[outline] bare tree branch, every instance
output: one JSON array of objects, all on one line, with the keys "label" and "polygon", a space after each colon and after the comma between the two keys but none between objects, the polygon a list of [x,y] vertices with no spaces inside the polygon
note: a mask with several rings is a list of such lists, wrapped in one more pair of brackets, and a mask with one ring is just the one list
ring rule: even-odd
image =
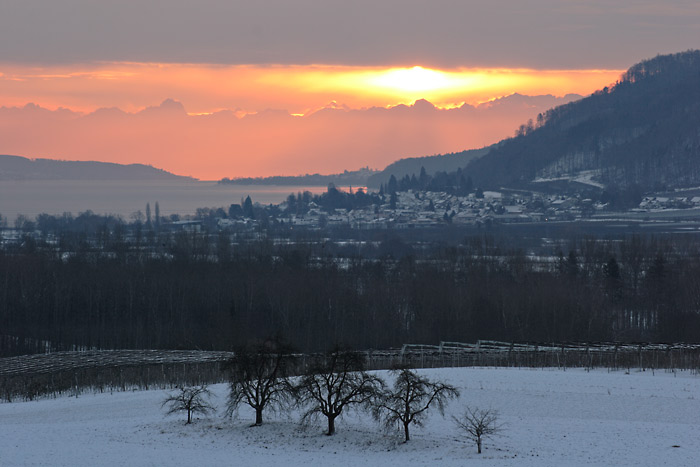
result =
[{"label": "bare tree branch", "polygon": [[211,397],[211,393],[205,385],[197,387],[186,387],[178,388],[179,392],[169,395],[163,402],[161,407],[169,406],[166,415],[170,415],[178,412],[187,411],[187,420],[186,424],[190,425],[193,413],[199,413],[206,414],[215,410],[213,406],[208,403],[207,399]]},{"label": "bare tree branch", "polygon": [[376,420],[382,420],[388,429],[398,423],[403,426],[405,441],[409,441],[409,427],[411,423],[421,427],[430,407],[436,404],[439,412],[444,415],[445,402],[460,395],[455,387],[442,382],[433,382],[426,378],[407,368],[399,368],[391,371],[396,377],[393,390],[387,390],[378,398],[373,407],[373,414]]},{"label": "bare tree branch", "polygon": [[237,411],[241,404],[246,404],[255,410],[256,414],[255,426],[263,423],[263,413],[265,409],[275,410],[291,401],[294,390],[289,380],[289,371],[294,359],[287,347],[278,341],[274,341],[258,346],[241,348],[235,352],[235,356],[228,362],[227,367],[230,373],[230,389],[227,407],[227,415],[231,416]]},{"label": "bare tree branch", "polygon": [[335,419],[342,414],[346,408],[357,406],[362,407],[368,407],[383,387],[383,382],[378,378],[364,371],[365,356],[360,353],[335,349],[327,354],[321,361],[313,365],[297,386],[298,399],[302,405],[308,406],[302,417],[302,423],[321,415],[326,416],[328,423],[328,435],[333,435],[335,431]]},{"label": "bare tree branch", "polygon": [[502,429],[502,424],[498,423],[499,412],[489,409],[483,410],[475,408],[466,407],[463,415],[459,418],[452,416],[453,420],[457,427],[464,431],[468,439],[476,442],[479,455],[482,451],[482,442],[483,438],[491,437],[499,433]]}]

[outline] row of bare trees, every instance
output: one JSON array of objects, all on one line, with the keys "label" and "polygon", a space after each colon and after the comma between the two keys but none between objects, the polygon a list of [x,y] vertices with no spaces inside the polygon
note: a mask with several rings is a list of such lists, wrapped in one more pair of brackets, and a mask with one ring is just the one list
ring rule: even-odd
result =
[{"label": "row of bare trees", "polygon": [[[422,426],[430,410],[436,409],[444,416],[446,404],[459,396],[458,388],[441,381],[433,381],[406,366],[397,367],[390,371],[394,380],[390,386],[380,377],[365,370],[366,356],[358,352],[336,348],[314,358],[307,366],[302,363],[299,356],[292,354],[289,347],[276,340],[259,345],[240,348],[229,362],[226,368],[230,379],[226,415],[230,417],[237,413],[242,406],[249,406],[255,413],[254,426],[262,425],[265,412],[289,411],[293,407],[301,407],[301,424],[321,419],[327,423],[327,436],[336,433],[336,420],[349,410],[356,409],[367,411],[388,430],[398,428],[403,434],[405,443],[410,440],[410,426]],[[181,387],[163,401],[162,406],[168,409],[167,414],[187,412],[187,425],[191,423],[193,413],[207,414],[215,410],[208,400],[211,394],[206,386]],[[497,412],[467,407],[461,417],[452,417],[456,427],[477,444],[478,453],[482,453],[482,440],[500,431]]]},{"label": "row of bare trees", "polygon": [[[328,436],[335,434],[335,420],[348,410],[360,408],[370,411],[376,420],[380,421],[387,427],[402,426],[406,442],[410,439],[409,427],[413,425],[420,426],[431,408],[436,408],[444,414],[445,403],[459,395],[458,389],[444,382],[433,382],[405,366],[393,369],[394,384],[390,388],[380,377],[365,371],[366,356],[361,353],[338,348],[317,357],[305,368],[285,347],[268,344],[251,348],[240,349],[229,363],[230,387],[227,409],[229,415],[237,412],[241,405],[249,405],[255,412],[255,425],[263,424],[263,412],[289,408],[290,401],[303,407],[302,422],[306,423],[319,418],[326,420]],[[298,372],[302,374],[297,378],[291,378]]]}]

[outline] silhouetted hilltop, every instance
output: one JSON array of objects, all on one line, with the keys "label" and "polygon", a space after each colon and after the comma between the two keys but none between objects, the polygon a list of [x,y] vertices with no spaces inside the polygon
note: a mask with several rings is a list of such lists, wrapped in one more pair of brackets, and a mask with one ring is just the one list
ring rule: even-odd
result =
[{"label": "silhouetted hilltop", "polygon": [[141,164],[130,164],[126,165],[93,161],[67,161],[47,159],[31,159],[18,156],[0,155],[0,180],[163,180],[190,179],[192,178],[175,175],[164,170]]},{"label": "silhouetted hilltop", "polygon": [[367,187],[377,188],[382,184],[387,184],[392,175],[398,179],[408,176],[419,175],[423,167],[428,174],[434,174],[438,172],[448,172],[455,171],[466,166],[473,160],[484,155],[489,151],[490,147],[485,148],[468,150],[455,153],[440,155],[407,158],[401,159],[387,166],[384,170],[369,177],[367,181]]},{"label": "silhouetted hilltop", "polygon": [[700,185],[700,50],[681,53],[661,56],[633,65],[611,89],[605,88],[584,99],[554,108],[540,115],[537,120],[521,126],[514,137],[503,141],[484,156],[471,162],[464,172],[472,178],[476,187],[523,186],[533,181],[586,179],[603,185],[606,189],[646,191],[656,189]]},{"label": "silhouetted hilltop", "polygon": [[[483,123],[490,120],[495,121],[500,121],[517,116],[535,116],[538,110],[549,109],[558,105],[579,100],[582,96],[575,94],[568,94],[562,97],[558,97],[551,95],[528,96],[516,93],[473,106],[465,104],[458,108],[442,111],[475,115],[476,121]],[[434,175],[440,172],[449,172],[458,170],[477,158],[483,156],[490,150],[491,146],[481,148],[428,156],[404,158],[390,164],[382,171],[370,177],[368,181],[368,186],[376,188],[383,184],[387,184],[392,175],[398,179],[419,175],[423,168],[428,175]],[[392,112],[420,111],[426,114],[436,113],[436,109],[429,101],[419,100],[412,107],[402,106],[397,106],[391,109]],[[474,131],[479,129],[472,123],[463,127],[465,132]]]}]

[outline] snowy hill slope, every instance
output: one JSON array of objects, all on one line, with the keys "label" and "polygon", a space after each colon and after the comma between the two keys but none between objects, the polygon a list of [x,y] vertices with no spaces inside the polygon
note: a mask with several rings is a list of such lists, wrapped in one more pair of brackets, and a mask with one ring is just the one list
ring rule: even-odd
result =
[{"label": "snowy hill slope", "polygon": [[[63,466],[125,465],[136,466],[161,465],[247,465],[270,466],[354,465],[387,467],[412,465],[557,466],[607,465],[626,466],[696,466],[700,450],[700,377],[687,373],[617,372],[574,370],[539,370],[476,368],[419,370],[430,377],[442,379],[459,387],[462,396],[448,406],[446,418],[432,413],[423,429],[414,429],[411,442],[403,444],[399,433],[381,431],[368,414],[350,414],[337,423],[338,433],[332,437],[323,436],[323,425],[300,429],[297,414],[268,416],[269,422],[261,427],[249,427],[253,414],[243,411],[238,419],[225,419],[222,415],[226,397],[226,385],[212,386],[219,413],[185,426],[182,417],[164,417],[160,406],[166,392],[158,390],[108,394],[91,394],[30,402],[0,404],[0,466],[44,465]],[[473,407],[498,409],[505,427],[501,436],[487,441],[482,455],[455,430],[449,415],[460,414],[465,403]]]}]

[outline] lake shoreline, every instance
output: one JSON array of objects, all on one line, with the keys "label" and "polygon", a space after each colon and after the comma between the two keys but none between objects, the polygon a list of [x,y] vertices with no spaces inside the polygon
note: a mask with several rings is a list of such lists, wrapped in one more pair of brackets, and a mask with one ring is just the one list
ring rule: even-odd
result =
[{"label": "lake shoreline", "polygon": [[183,215],[194,214],[197,208],[206,207],[227,208],[232,204],[238,204],[249,195],[255,204],[280,204],[291,194],[306,191],[318,194],[325,192],[328,187],[320,186],[223,185],[215,181],[173,180],[28,180],[21,181],[5,180],[0,182],[0,215],[12,223],[20,214],[32,218],[42,213],[57,215],[69,212],[75,215],[88,210],[98,214],[111,214],[128,220],[137,211],[145,212],[147,203],[154,209],[155,202],[159,203],[161,215],[167,216],[173,214]]}]

